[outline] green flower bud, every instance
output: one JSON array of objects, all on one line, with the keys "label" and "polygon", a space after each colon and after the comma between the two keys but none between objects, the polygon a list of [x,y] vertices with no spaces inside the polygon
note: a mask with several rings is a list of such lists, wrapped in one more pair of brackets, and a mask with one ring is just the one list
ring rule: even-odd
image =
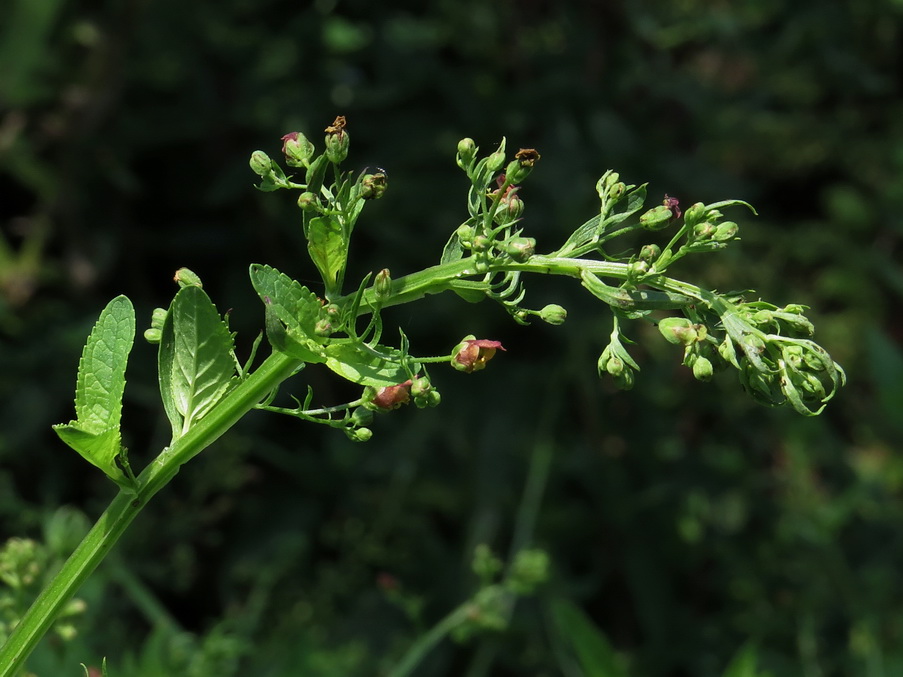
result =
[{"label": "green flower bud", "polygon": [[659,258],[661,254],[661,246],[654,244],[647,244],[641,248],[639,255],[640,260],[651,264]]},{"label": "green flower bud", "polygon": [[374,419],[374,415],[372,411],[364,407],[358,407],[352,412],[351,421],[354,427],[363,427],[371,424]]},{"label": "green flower bud", "polygon": [[505,159],[505,154],[502,146],[500,149],[491,154],[487,159],[487,169],[492,173],[499,171],[503,166]]},{"label": "green flower bud", "polygon": [[461,224],[456,231],[458,239],[463,246],[468,247],[473,245],[474,229],[471,225],[465,224]]},{"label": "green flower bud", "polygon": [[346,159],[350,143],[350,139],[348,134],[345,130],[346,124],[346,120],[344,116],[337,116],[334,122],[325,129],[326,135],[325,139],[326,149],[326,157],[332,163],[337,165],[342,163]]},{"label": "green flower bud", "polygon": [[385,192],[387,187],[387,175],[383,172],[378,172],[374,174],[365,174],[361,180],[361,197],[364,199],[380,199]]},{"label": "green flower bud", "polygon": [[714,371],[712,363],[709,359],[703,356],[697,356],[692,366],[694,376],[697,380],[705,382],[711,380]]},{"label": "green flower bud", "polygon": [[413,380],[410,391],[415,400],[420,399],[425,399],[432,390],[432,385],[428,377],[421,377]]},{"label": "green flower bud", "polygon": [[159,344],[162,339],[162,330],[158,328],[152,328],[145,330],[143,335],[146,341],[151,344]]},{"label": "green flower bud", "polygon": [[273,166],[273,162],[269,156],[264,152],[259,150],[253,152],[250,158],[249,164],[253,172],[264,179],[272,170]]},{"label": "green flower bud", "polygon": [[[503,221],[512,221],[520,218],[524,210],[524,203],[517,193],[512,191],[504,198],[502,198],[501,203],[504,209],[504,215],[508,217]],[[498,217],[503,215],[497,214],[497,221]]]},{"label": "green flower bud", "polygon": [[639,223],[645,229],[651,231],[656,231],[664,229],[671,223],[673,215],[671,209],[663,205],[659,205],[647,211],[639,217]]},{"label": "green flower bud", "polygon": [[480,578],[487,581],[492,580],[504,567],[503,562],[496,556],[492,552],[489,546],[485,544],[478,544],[474,551],[474,556],[471,567],[474,573]]},{"label": "green flower bud", "polygon": [[532,594],[537,586],[548,579],[550,564],[548,554],[542,550],[532,549],[519,551],[515,558],[509,575],[506,581],[506,587],[517,595],[527,595]]},{"label": "green flower bud", "polygon": [[706,208],[704,204],[700,202],[697,202],[689,207],[684,214],[684,222],[689,226],[693,226],[702,221],[706,215]]},{"label": "green flower bud", "polygon": [[709,222],[704,222],[694,226],[693,231],[694,240],[709,240],[714,236],[716,229],[715,225]]},{"label": "green flower bud", "polygon": [[473,238],[473,242],[472,247],[475,252],[484,252],[488,250],[491,245],[491,240],[487,237],[483,235],[478,235]]},{"label": "green flower bud", "polygon": [[698,328],[703,325],[694,325],[691,320],[684,317],[669,317],[660,321],[658,325],[659,331],[668,342],[674,344],[679,344],[687,346],[699,340],[699,335]]},{"label": "green flower bud", "polygon": [[476,145],[473,139],[468,137],[459,141],[457,147],[457,154],[456,161],[459,167],[466,169],[471,163],[476,155],[477,149]]},{"label": "green flower bud", "polygon": [[318,336],[323,337],[327,337],[331,335],[333,331],[333,326],[331,322],[327,319],[323,318],[318,320],[315,324],[314,329],[314,333]]},{"label": "green flower bud", "polygon": [[319,205],[319,200],[316,194],[307,191],[300,194],[297,201],[298,206],[304,211],[314,211],[318,209]]},{"label": "green flower bud", "polygon": [[374,287],[377,300],[381,302],[387,300],[391,294],[391,288],[392,282],[389,269],[385,268],[377,273],[374,280]]},{"label": "green flower bud", "polygon": [[501,244],[501,250],[507,254],[515,261],[521,263],[526,261],[534,255],[536,242],[534,238],[515,237],[507,240]]},{"label": "green flower bud", "polygon": [[616,356],[612,356],[606,361],[605,370],[614,377],[620,376],[624,371],[625,366],[623,360]]},{"label": "green flower bud", "polygon": [[560,325],[564,323],[567,317],[567,312],[565,308],[556,304],[548,304],[540,310],[540,318],[547,323],[554,325]]},{"label": "green flower bud", "polygon": [[625,193],[626,189],[626,185],[622,182],[617,182],[608,187],[607,194],[608,198],[613,199],[618,199]]},{"label": "green flower bud", "polygon": [[426,399],[428,407],[435,407],[439,405],[441,401],[441,395],[437,390],[433,389],[427,395]]},{"label": "green flower bud", "polygon": [[735,238],[739,229],[738,225],[734,222],[730,221],[726,221],[718,225],[715,229],[712,239],[719,242],[725,242]]},{"label": "green flower bud", "polygon": [[635,374],[634,370],[630,368],[627,368],[617,375],[613,375],[613,379],[616,386],[620,389],[625,391],[632,389],[635,383]]},{"label": "green flower bud", "polygon": [[309,141],[303,133],[297,132],[292,132],[282,136],[283,144],[283,151],[286,160],[286,164],[292,167],[296,167],[307,166],[315,151],[313,143]]},{"label": "green flower bud", "polygon": [[352,441],[361,442],[369,441],[372,437],[373,433],[369,428],[363,427],[358,428],[346,428],[345,430],[346,434]]},{"label": "green flower bud", "polygon": [[167,309],[157,307],[153,310],[151,320],[151,327],[153,328],[162,329],[166,319],[168,313]]},{"label": "green flower bud", "polygon": [[180,288],[182,288],[190,286],[203,287],[200,277],[189,269],[184,267],[177,270],[172,281],[176,282]]}]

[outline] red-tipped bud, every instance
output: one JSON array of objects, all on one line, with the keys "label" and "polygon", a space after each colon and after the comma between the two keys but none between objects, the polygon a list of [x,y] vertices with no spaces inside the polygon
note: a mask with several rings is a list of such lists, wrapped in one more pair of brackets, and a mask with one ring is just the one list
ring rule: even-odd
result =
[{"label": "red-tipped bud", "polygon": [[410,379],[401,384],[379,388],[371,401],[376,407],[386,410],[393,410],[410,401],[410,393],[412,382]]},{"label": "red-tipped bud", "polygon": [[313,143],[309,141],[305,135],[299,132],[292,132],[282,136],[283,144],[283,151],[286,160],[286,164],[292,167],[296,167],[307,166],[315,151]]}]

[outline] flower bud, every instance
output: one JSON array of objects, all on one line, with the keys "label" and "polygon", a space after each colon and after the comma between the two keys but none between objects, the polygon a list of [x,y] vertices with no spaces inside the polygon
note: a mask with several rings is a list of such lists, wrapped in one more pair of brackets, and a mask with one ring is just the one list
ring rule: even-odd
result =
[{"label": "flower bud", "polygon": [[706,240],[710,239],[714,236],[716,229],[715,225],[709,222],[703,222],[693,227],[693,235],[695,240]]},{"label": "flower bud", "polygon": [[477,149],[476,145],[473,139],[468,137],[459,141],[457,145],[457,156],[456,160],[459,167],[463,169],[470,165],[476,155]]},{"label": "flower bud", "polygon": [[365,442],[370,440],[373,434],[371,429],[364,427],[360,427],[358,428],[345,428],[346,435],[353,441],[358,442]]},{"label": "flower bud", "polygon": [[488,156],[487,161],[487,169],[492,173],[499,171],[503,166],[505,159],[505,154],[502,145],[498,150]]},{"label": "flower bud", "polygon": [[715,231],[712,236],[712,239],[719,242],[725,242],[735,238],[739,229],[738,225],[734,222],[730,221],[726,221],[718,225],[715,229]]},{"label": "flower bud", "polygon": [[702,221],[706,214],[706,209],[704,204],[698,201],[689,207],[684,214],[684,222],[689,226],[693,226]]},{"label": "flower bud", "polygon": [[521,263],[526,261],[534,255],[536,242],[534,238],[515,237],[507,240],[501,244],[501,250],[507,254],[515,261]]},{"label": "flower bud", "polygon": [[524,210],[524,202],[515,191],[511,191],[506,197],[502,198],[501,203],[504,207],[506,214],[508,218],[505,221],[515,220],[520,218]]},{"label": "flower bud", "polygon": [[661,253],[661,246],[654,244],[647,244],[642,247],[639,254],[639,259],[648,263],[652,263],[660,257]]},{"label": "flower bud", "polygon": [[613,199],[618,199],[625,193],[626,189],[626,185],[622,182],[617,182],[608,187],[607,194],[608,198]]},{"label": "flower bud", "polygon": [[168,313],[167,309],[157,307],[153,310],[151,320],[151,328],[162,329],[166,319]]},{"label": "flower bud", "polygon": [[658,327],[660,332],[667,341],[673,344],[681,344],[687,346],[699,340],[699,334],[698,329],[703,325],[694,325],[691,320],[684,317],[669,317],[660,321]]},{"label": "flower bud", "polygon": [[692,366],[693,374],[697,380],[705,382],[711,380],[714,371],[712,363],[709,359],[703,356],[697,356]]},{"label": "flower bud", "polygon": [[605,371],[615,377],[620,376],[624,371],[625,366],[623,360],[616,356],[611,356],[607,361],[605,365]]},{"label": "flower bud", "polygon": [[364,407],[358,407],[352,412],[351,419],[351,423],[356,427],[363,427],[371,424],[374,418],[373,412]]},{"label": "flower bud", "polygon": [[190,286],[203,287],[200,277],[189,269],[184,267],[177,270],[172,281],[176,282],[180,288],[182,288]]},{"label": "flower bud", "polygon": [[315,151],[313,143],[309,141],[303,133],[297,132],[292,132],[282,136],[283,144],[283,151],[286,160],[286,164],[292,167],[296,167],[307,166]]},{"label": "flower bud", "polygon": [[325,139],[326,149],[326,157],[332,163],[337,165],[344,161],[347,156],[350,143],[350,138],[345,130],[346,124],[346,120],[344,116],[337,116],[334,122],[325,129],[326,135]]},{"label": "flower bud", "polygon": [[672,213],[670,208],[664,205],[660,205],[647,211],[639,217],[639,223],[645,229],[651,231],[657,231],[665,228],[672,222]]},{"label": "flower bud", "polygon": [[554,325],[560,325],[564,323],[567,317],[567,312],[565,308],[556,304],[549,304],[540,310],[540,318],[547,323]]},{"label": "flower bud", "polygon": [[297,201],[298,206],[304,211],[315,211],[319,206],[319,201],[317,195],[312,192],[307,191],[300,194]]},{"label": "flower bud", "polygon": [[628,390],[632,389],[635,383],[635,374],[634,370],[630,368],[627,368],[617,375],[612,374],[615,385],[622,390]]},{"label": "flower bud", "polygon": [[387,187],[387,175],[381,171],[374,174],[367,174],[362,177],[361,182],[361,197],[366,200],[373,199],[380,199],[385,192]]},{"label": "flower bud", "polygon": [[388,268],[384,268],[376,274],[374,281],[375,294],[378,301],[385,301],[391,294],[391,286],[392,282],[389,269]]},{"label": "flower bud", "polygon": [[414,380],[412,383],[410,392],[414,400],[415,405],[419,408],[423,408],[429,405],[429,396],[433,389],[430,380],[426,377],[421,377]]},{"label": "flower bud", "polygon": [[327,319],[323,318],[324,319],[320,319],[315,323],[314,330],[315,335],[322,337],[327,337],[331,335],[333,331],[333,326],[331,322]]},{"label": "flower bud", "polygon": [[470,373],[484,369],[488,361],[492,359],[498,349],[505,351],[501,343],[497,341],[481,339],[476,339],[471,335],[456,346],[451,355],[451,363],[454,368],[465,373]]},{"label": "flower bud", "polygon": [[548,579],[550,566],[549,558],[546,552],[536,549],[525,549],[517,553],[506,582],[507,588],[519,595],[525,595],[532,594],[536,587]]},{"label": "flower bud", "polygon": [[162,339],[162,329],[152,327],[145,330],[143,334],[146,341],[151,344],[159,344]]},{"label": "flower bud", "polygon": [[253,152],[250,158],[249,164],[253,172],[264,179],[272,170],[273,166],[273,162],[269,156],[264,152],[259,150]]},{"label": "flower bud", "polygon": [[491,240],[487,237],[483,235],[478,235],[473,238],[473,242],[472,247],[475,252],[484,252],[488,250],[491,245]]},{"label": "flower bud", "polygon": [[473,246],[474,228],[468,224],[461,224],[456,231],[458,239],[463,246],[468,247]]}]

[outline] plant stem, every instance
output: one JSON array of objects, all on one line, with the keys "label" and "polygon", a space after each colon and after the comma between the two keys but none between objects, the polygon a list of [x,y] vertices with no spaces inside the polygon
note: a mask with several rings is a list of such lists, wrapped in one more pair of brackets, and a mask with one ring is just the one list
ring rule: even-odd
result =
[{"label": "plant stem", "polygon": [[267,396],[270,391],[295,372],[300,362],[281,353],[274,353],[265,360],[258,369],[240,383],[206,416],[156,458],[138,477],[139,488],[136,496],[119,492],[57,574],[30,607],[0,650],[0,677],[14,677],[37,644],[46,633],[61,610],[110,551],[132,521],[151,498],[177,474],[179,467],[210,445]]},{"label": "plant stem", "polygon": [[387,677],[404,677],[409,674],[438,643],[456,627],[466,620],[473,604],[468,600],[456,608],[442,619],[426,633],[421,636],[417,641],[407,652],[400,662],[388,673]]}]

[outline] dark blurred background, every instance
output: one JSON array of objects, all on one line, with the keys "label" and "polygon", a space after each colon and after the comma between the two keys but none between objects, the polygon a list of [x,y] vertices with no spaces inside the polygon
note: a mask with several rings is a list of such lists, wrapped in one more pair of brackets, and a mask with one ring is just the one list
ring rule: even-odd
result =
[{"label": "dark blurred background", "polygon": [[[552,577],[536,598],[519,602],[507,632],[440,644],[414,675],[591,675],[564,651],[545,602],[553,597],[577,603],[615,652],[623,675],[658,677],[719,676],[741,646],[754,646],[759,666],[775,677],[903,674],[903,461],[898,453],[903,429],[901,218],[903,211],[902,3],[898,0],[743,0],[369,2],[362,0],[192,2],[7,0],[0,9],[0,535],[40,535],[57,506],[70,505],[95,519],[115,491],[112,484],[57,440],[49,425],[72,419],[72,392],[81,345],[104,303],[121,292],[134,300],[142,332],[154,307],[168,305],[175,268],[192,267],[237,334],[242,357],[263,325],[263,311],[246,277],[250,262],[269,263],[315,287],[292,195],[257,193],[246,159],[258,147],[277,157],[284,132],[303,130],[322,148],[322,130],[338,114],[347,115],[352,142],[349,169],[386,168],[390,190],[357,224],[349,280],[387,266],[396,277],[437,262],[447,237],[465,217],[466,179],[453,163],[456,140],[469,135],[487,152],[506,135],[511,148],[536,147],[543,158],[523,189],[527,234],[549,251],[598,209],[594,181],[610,167],[630,183],[650,182],[651,205],[667,192],[686,205],[733,197],[753,202],[758,218],[736,210],[743,242],[716,256],[690,258],[677,274],[720,290],[754,288],[769,302],[809,304],[819,340],[848,371],[849,384],[817,420],[754,405],[729,372],[700,385],[653,329],[638,322],[628,328],[642,370],[635,389],[623,394],[595,376],[595,359],[608,340],[611,316],[570,281],[528,280],[528,306],[558,301],[570,310],[566,325],[517,327],[498,306],[438,296],[385,314],[410,336],[415,354],[442,354],[467,333],[503,341],[508,351],[477,375],[431,370],[444,401],[438,410],[404,409],[377,420],[373,441],[354,445],[343,434],[258,412],[191,464],[150,505],[82,594],[89,604],[75,642],[45,644],[31,669],[43,675],[71,674],[107,655],[116,675],[382,675],[422,633],[477,589],[469,561],[478,542],[504,555],[513,541],[529,466],[552,450],[531,542],[551,555]],[[141,467],[165,444],[168,427],[156,392],[154,348],[139,340],[129,366],[124,425],[133,466]],[[310,370],[318,402],[336,403],[349,394],[327,375]]]}]

